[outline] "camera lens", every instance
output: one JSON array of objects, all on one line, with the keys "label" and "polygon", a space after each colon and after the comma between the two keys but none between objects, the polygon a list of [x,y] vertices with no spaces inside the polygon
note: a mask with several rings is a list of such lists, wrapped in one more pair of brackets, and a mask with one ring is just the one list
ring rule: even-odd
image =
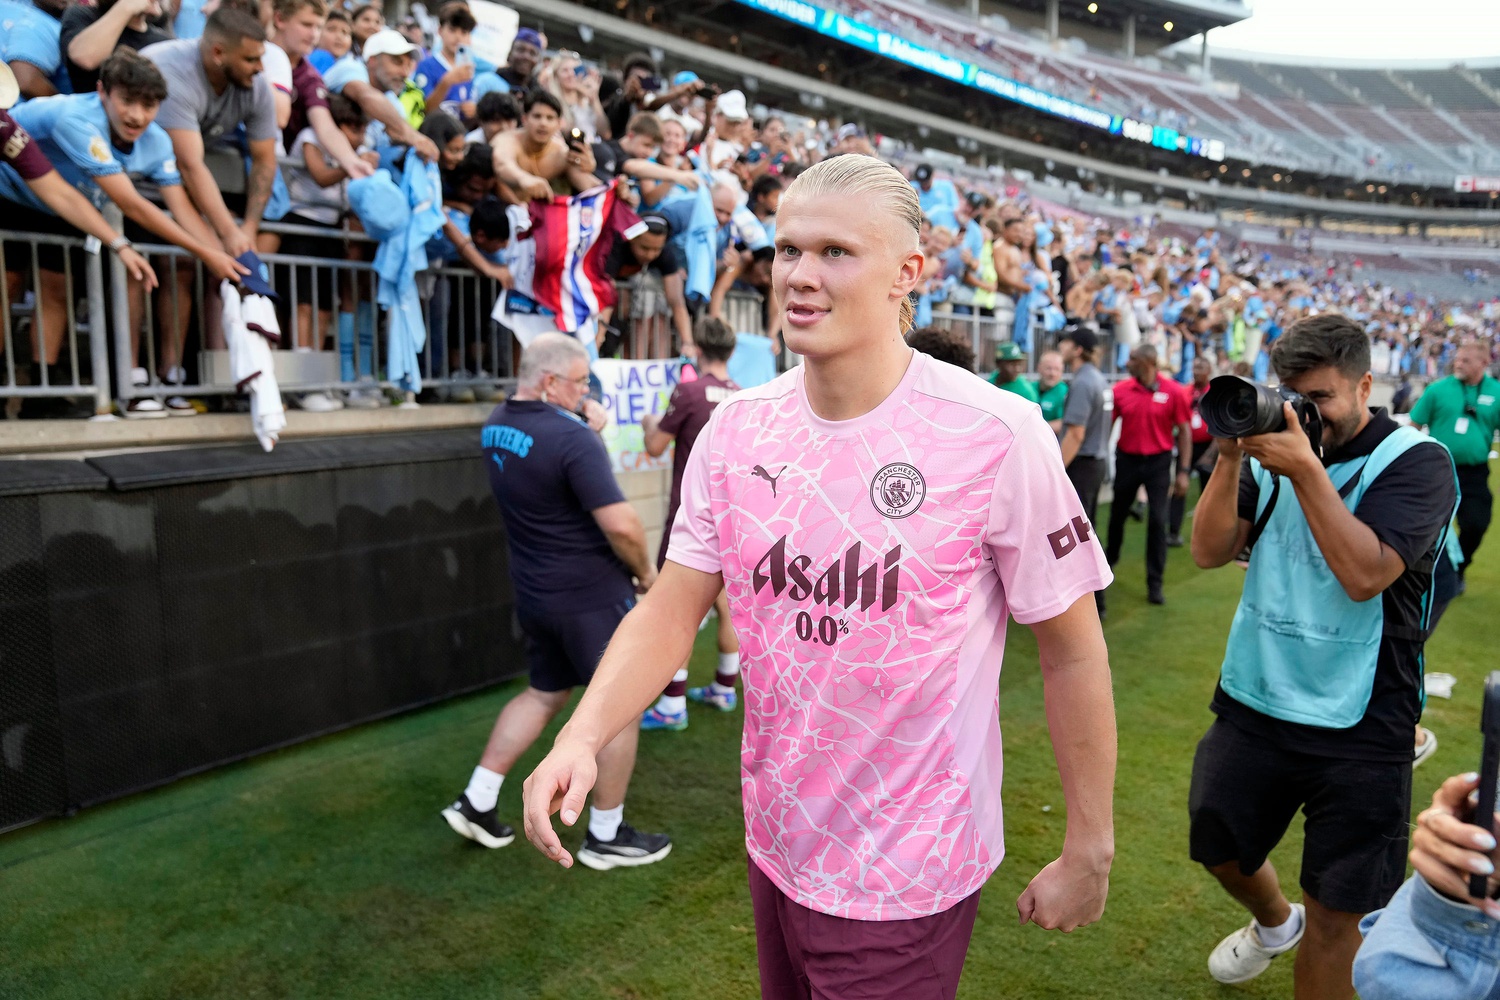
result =
[{"label": "camera lens", "polygon": [[1284,428],[1285,423],[1280,394],[1274,390],[1238,376],[1220,376],[1211,380],[1209,388],[1200,401],[1199,410],[1205,426],[1213,436],[1221,438],[1235,438],[1275,432]]}]

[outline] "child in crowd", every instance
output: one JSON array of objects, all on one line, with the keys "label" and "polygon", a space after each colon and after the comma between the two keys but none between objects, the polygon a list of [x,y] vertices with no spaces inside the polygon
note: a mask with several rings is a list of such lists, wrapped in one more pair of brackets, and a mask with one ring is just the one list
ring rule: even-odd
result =
[{"label": "child in crowd", "polygon": [[481,143],[487,145],[497,134],[515,129],[520,121],[521,113],[513,97],[506,93],[492,92],[481,98],[477,104],[477,115],[479,127],[468,133],[465,138],[468,143]]},{"label": "child in crowd", "polygon": [[351,26],[348,15],[338,8],[332,8],[329,12],[320,36],[318,46],[308,57],[309,61],[320,74],[325,74],[334,63],[348,54],[352,46]]},{"label": "child in crowd", "polygon": [[[512,229],[503,203],[493,197],[494,173],[488,147],[474,143],[456,168],[444,173],[446,223],[441,231],[428,242],[428,259],[433,268],[453,268],[465,264],[476,273],[497,283],[501,292],[512,285],[506,255]],[[461,374],[470,370],[482,381],[488,376],[483,362],[485,346],[482,338],[471,331],[489,329],[488,317],[493,308],[496,289],[452,274],[436,276],[429,316],[435,341],[448,343],[450,371]],[[463,402],[462,389],[449,398]],[[471,339],[465,344],[465,329]]]}]

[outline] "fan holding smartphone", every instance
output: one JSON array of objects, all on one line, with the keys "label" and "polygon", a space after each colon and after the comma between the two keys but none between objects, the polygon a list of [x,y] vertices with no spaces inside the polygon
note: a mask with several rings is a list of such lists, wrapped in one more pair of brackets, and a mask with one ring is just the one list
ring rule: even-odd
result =
[{"label": "fan holding smartphone", "polygon": [[1481,723],[1483,742],[1480,771],[1448,778],[1433,796],[1432,806],[1419,814],[1410,860],[1417,873],[1405,883],[1385,909],[1369,915],[1360,925],[1366,936],[1353,967],[1354,984],[1363,1000],[1418,997],[1500,998],[1500,880],[1495,876],[1497,784],[1500,780],[1500,670],[1486,680]]},{"label": "fan holding smartphone", "polygon": [[478,22],[465,6],[448,5],[441,9],[438,32],[438,44],[417,67],[413,80],[422,89],[428,107],[438,106],[466,124],[476,119],[474,79],[479,67],[471,49],[472,33]]}]

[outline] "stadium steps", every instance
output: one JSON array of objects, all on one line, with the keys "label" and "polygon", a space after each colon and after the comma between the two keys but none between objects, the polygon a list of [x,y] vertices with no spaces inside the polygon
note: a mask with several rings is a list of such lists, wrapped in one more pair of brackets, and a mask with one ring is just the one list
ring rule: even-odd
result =
[{"label": "stadium steps", "polygon": [[1366,105],[1396,108],[1420,108],[1421,104],[1389,78],[1384,70],[1367,70],[1339,69],[1333,75],[1336,82],[1352,92]]},{"label": "stadium steps", "polygon": [[1496,102],[1476,85],[1460,66],[1450,71],[1422,71],[1402,70],[1399,75],[1434,102],[1435,107],[1452,111],[1465,110],[1489,110],[1495,108]]}]

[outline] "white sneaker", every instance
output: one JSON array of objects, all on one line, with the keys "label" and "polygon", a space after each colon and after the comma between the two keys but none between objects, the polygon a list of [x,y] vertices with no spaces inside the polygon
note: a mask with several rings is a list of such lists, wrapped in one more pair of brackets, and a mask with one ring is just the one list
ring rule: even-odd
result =
[{"label": "white sneaker", "polygon": [[1306,928],[1306,918],[1304,904],[1292,903],[1293,917],[1300,921],[1299,929],[1290,941],[1276,948],[1268,948],[1261,944],[1254,921],[1223,939],[1209,957],[1208,965],[1211,976],[1220,983],[1231,984],[1246,982],[1260,975],[1269,968],[1274,958],[1295,948],[1302,938]]},{"label": "white sneaker", "polygon": [[136,399],[129,403],[124,414],[128,418],[134,419],[149,418],[166,418],[168,414],[161,400],[149,397]]},{"label": "white sneaker", "polygon": [[303,394],[297,401],[298,407],[304,411],[316,413],[324,413],[342,410],[345,405],[343,401],[326,392],[314,392]]},{"label": "white sneaker", "polygon": [[[127,406],[123,415],[132,419],[155,418],[164,418],[169,415],[160,398],[145,397],[132,400]],[[139,389],[150,385],[150,376],[144,367],[132,368],[131,379],[133,388]]]},{"label": "white sneaker", "polygon": [[359,387],[349,390],[345,394],[345,405],[352,409],[371,410],[381,408],[385,403],[385,398],[377,386],[372,385]]},{"label": "white sneaker", "polygon": [[1419,725],[1418,730],[1426,735],[1426,741],[1414,749],[1413,765],[1414,769],[1432,756],[1438,748],[1438,740],[1435,733]]},{"label": "white sneaker", "polygon": [[197,416],[197,411],[190,401],[182,396],[173,396],[166,399],[165,404],[166,412],[171,416]]}]

